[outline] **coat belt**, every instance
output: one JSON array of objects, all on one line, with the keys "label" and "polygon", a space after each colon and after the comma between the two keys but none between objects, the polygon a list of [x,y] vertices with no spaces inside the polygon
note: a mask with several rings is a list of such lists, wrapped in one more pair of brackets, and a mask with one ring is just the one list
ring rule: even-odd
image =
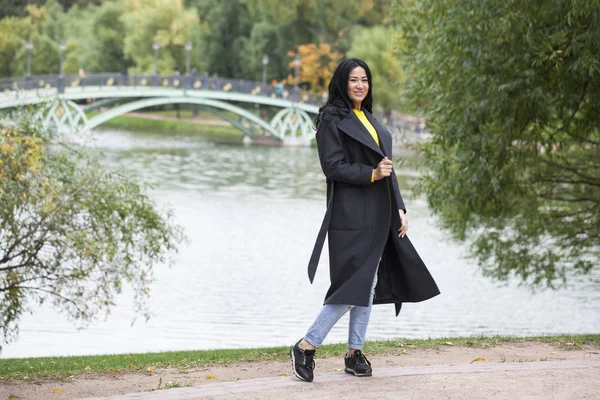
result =
[{"label": "coat belt", "polygon": [[334,195],[334,189],[335,185],[333,181],[330,181],[331,187],[329,200],[327,205],[327,209],[320,228],[312,254],[309,261],[308,268],[308,274],[310,282],[313,283],[322,250],[331,219],[332,207]]}]

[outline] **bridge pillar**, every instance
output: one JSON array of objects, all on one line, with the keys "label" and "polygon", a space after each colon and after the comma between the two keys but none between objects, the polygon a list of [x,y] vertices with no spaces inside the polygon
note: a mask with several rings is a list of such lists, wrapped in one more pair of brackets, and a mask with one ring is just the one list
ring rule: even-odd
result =
[{"label": "bridge pillar", "polygon": [[87,117],[81,108],[73,101],[57,98],[54,100],[43,103],[34,115],[34,119],[40,121],[45,128],[51,128],[55,129],[62,134],[84,133],[87,122]]},{"label": "bridge pillar", "polygon": [[277,130],[280,134],[278,137],[282,140],[284,146],[300,146],[305,147],[310,145],[315,132],[313,128],[314,126],[313,122],[309,115],[304,111],[293,106],[280,111],[275,115],[270,123],[271,126]]}]

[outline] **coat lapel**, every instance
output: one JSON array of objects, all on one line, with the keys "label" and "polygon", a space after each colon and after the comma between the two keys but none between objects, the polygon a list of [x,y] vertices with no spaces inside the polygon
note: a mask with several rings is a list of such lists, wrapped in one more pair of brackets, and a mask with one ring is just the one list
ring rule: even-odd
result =
[{"label": "coat lapel", "polygon": [[[337,127],[349,136],[381,155],[384,156],[381,148],[377,145],[368,131],[352,110],[348,115],[337,124]],[[374,125],[375,129],[379,132],[378,127]],[[365,111],[365,115],[369,113]],[[372,117],[368,119],[371,121]]]},{"label": "coat lapel", "polygon": [[391,134],[387,128],[382,124],[370,113],[367,110],[363,110],[366,117],[376,130],[379,136],[380,144],[384,155],[391,158],[392,138]]}]

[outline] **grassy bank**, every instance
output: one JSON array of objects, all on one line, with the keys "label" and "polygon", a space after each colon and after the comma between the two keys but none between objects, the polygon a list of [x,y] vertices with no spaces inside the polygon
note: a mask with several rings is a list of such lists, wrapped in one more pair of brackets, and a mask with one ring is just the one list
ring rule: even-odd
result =
[{"label": "grassy bank", "polygon": [[[273,347],[269,348],[222,350],[181,351],[154,353],[89,356],[55,357],[12,359],[0,359],[0,380],[24,380],[59,379],[69,376],[90,373],[115,373],[152,371],[157,368],[177,368],[181,369],[243,362],[288,360],[289,347]],[[494,336],[430,339],[402,339],[382,341],[370,341],[365,344],[365,354],[374,355],[396,353],[402,349],[428,349],[449,346],[478,347],[491,347],[505,343],[540,342],[571,349],[578,349],[584,345],[600,348],[600,335],[576,335],[572,336],[514,337]],[[345,344],[322,345],[318,352],[319,357],[342,356],[346,350]]]},{"label": "grassy bank", "polygon": [[[205,119],[209,120],[220,119],[219,117],[212,113],[208,111],[204,110],[199,110],[197,117],[193,113],[193,109],[190,107],[182,107],[180,110],[180,118],[194,118]],[[176,118],[177,116],[177,111],[173,109],[168,110],[152,110],[151,113],[155,115],[159,115],[167,117]],[[237,120],[238,115],[230,111],[222,110],[221,112]]]},{"label": "grassy bank", "polygon": [[[229,126],[204,125],[200,123],[182,121],[147,119],[124,115],[112,119],[102,124],[96,129],[114,129],[141,132],[158,132],[172,135],[183,134],[198,134],[216,143],[233,144],[242,144],[243,135],[240,131],[233,127]],[[88,119],[98,114],[94,112],[87,113]]]}]

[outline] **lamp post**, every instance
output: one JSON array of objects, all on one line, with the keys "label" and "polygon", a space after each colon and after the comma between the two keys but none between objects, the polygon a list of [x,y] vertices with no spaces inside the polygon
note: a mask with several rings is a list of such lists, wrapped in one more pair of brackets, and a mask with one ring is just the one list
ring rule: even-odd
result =
[{"label": "lamp post", "polygon": [[191,84],[190,69],[190,53],[192,49],[192,42],[188,40],[185,44],[186,56],[186,87],[191,87],[190,82]]},{"label": "lamp post", "polygon": [[296,54],[294,61],[295,73],[295,84],[294,89],[296,96],[296,100],[298,100],[299,96],[298,81],[298,77],[299,69],[301,65],[300,55]]},{"label": "lamp post", "polygon": [[59,42],[60,62],[60,67],[59,82],[58,89],[60,93],[64,93],[64,77],[63,73],[64,69],[64,53],[66,49],[66,43],[63,39]]},{"label": "lamp post", "polygon": [[269,56],[265,54],[262,58],[263,71],[262,72],[262,85],[264,89],[266,86],[266,80],[267,68],[269,61]]},{"label": "lamp post", "polygon": [[33,46],[33,42],[29,39],[26,43],[26,47],[28,54],[27,63],[27,67],[26,84],[25,82],[26,89],[30,89],[31,69],[31,58]]},{"label": "lamp post", "polygon": [[152,47],[154,51],[154,67],[153,80],[153,84],[154,86],[158,85],[158,72],[157,67],[158,53],[160,46],[160,44],[156,41],[154,41]]}]

